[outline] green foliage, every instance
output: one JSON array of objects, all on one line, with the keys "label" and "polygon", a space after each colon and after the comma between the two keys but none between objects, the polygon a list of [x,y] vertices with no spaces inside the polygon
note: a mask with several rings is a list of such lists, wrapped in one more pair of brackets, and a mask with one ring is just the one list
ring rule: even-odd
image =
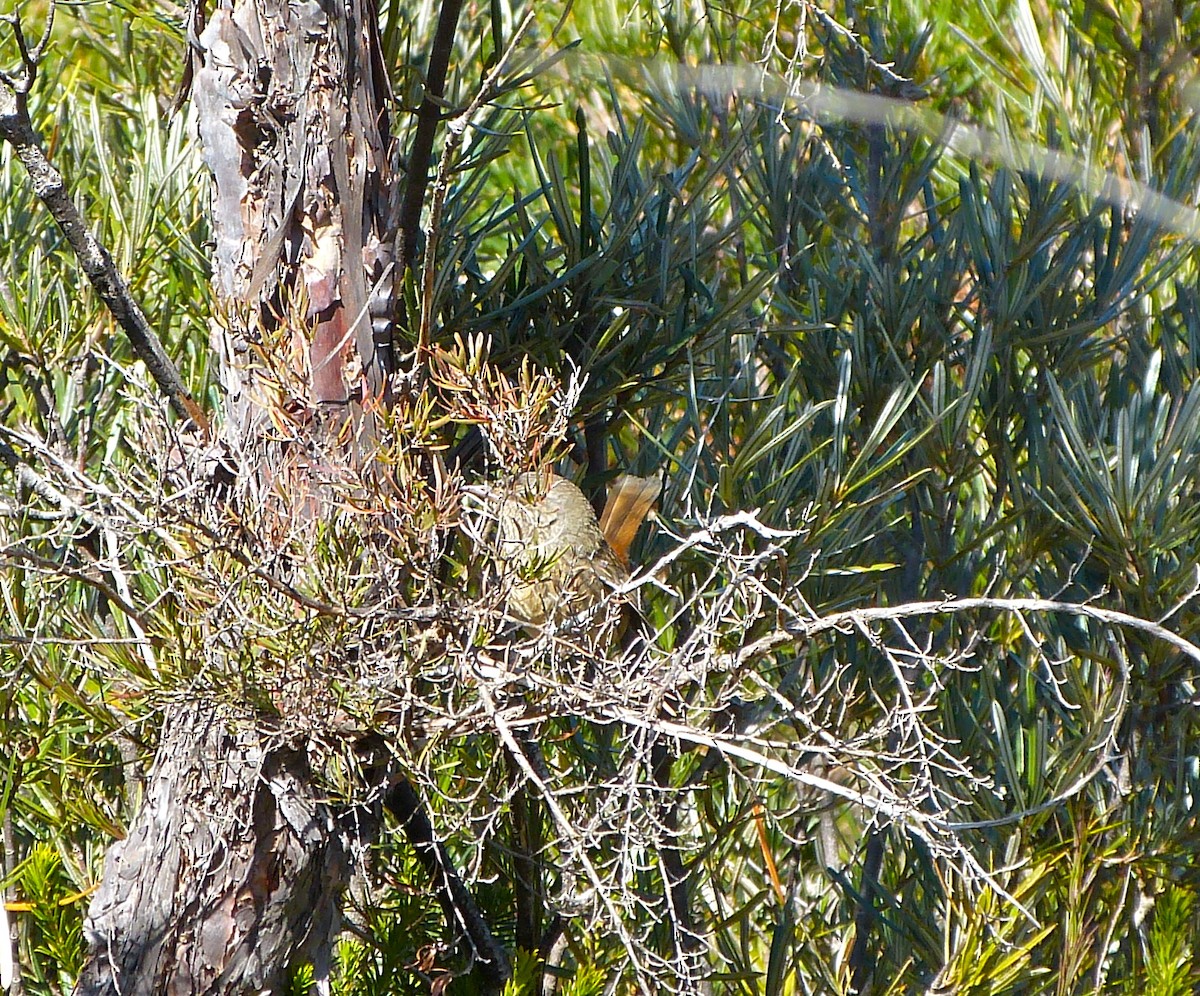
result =
[{"label": "green foliage", "polygon": [[1147,938],[1146,977],[1145,992],[1158,996],[1175,996],[1193,992],[1197,981],[1197,973],[1193,956],[1195,941],[1194,892],[1172,885],[1156,899]]},{"label": "green foliage", "polygon": [[[26,993],[58,993],[69,989],[82,960],[82,918],[106,845],[121,834],[135,796],[122,767],[149,749],[130,713],[130,683],[111,679],[125,667],[133,676],[146,672],[137,620],[113,610],[95,574],[31,507],[27,492],[6,490],[5,560],[0,575],[5,634],[0,642],[0,741],[4,746],[3,803],[10,895],[20,905],[13,915],[24,935],[18,957]],[[34,124],[76,198],[121,265],[155,327],[192,383],[202,387],[209,362],[203,331],[207,307],[202,186],[184,120],[164,116],[158,86],[175,72],[175,45],[164,42],[163,23],[144,14],[132,21],[116,6],[92,6],[59,13],[55,39],[30,102]],[[128,401],[152,396],[125,342],[94,295],[6,146],[0,165],[0,238],[7,249],[0,292],[0,403],[5,443],[13,446],[16,434],[50,441],[58,458],[111,484],[119,470],[145,458],[137,408]],[[142,606],[155,604],[157,578],[133,575],[128,595]],[[116,538],[91,535],[93,557],[117,556]],[[0,45],[5,65],[11,67],[16,54],[7,24]],[[41,9],[23,8],[30,34],[41,32]],[[90,532],[81,521],[72,528],[77,538]],[[176,28],[164,37],[182,39]]]},{"label": "green foliage", "polygon": [[[534,393],[521,362],[582,383],[564,451],[592,485],[617,469],[667,472],[661,526],[635,553],[640,564],[671,558],[645,609],[669,647],[686,649],[711,625],[711,653],[734,653],[791,625],[845,609],[974,596],[1058,598],[1118,609],[1195,639],[1200,477],[1200,322],[1195,243],[1173,219],[1138,209],[1133,178],[1184,202],[1200,178],[1197,131],[1183,92],[1187,16],[1129,26],[1102,3],[991,7],[896,2],[871,13],[738,3],[726,8],[586,2],[553,34],[561,11],[540,8],[532,37],[452,164],[432,301],[437,346],[458,358],[457,387],[394,420],[471,459],[471,417],[444,396],[476,390],[494,368],[512,376],[494,392]],[[699,676],[679,715],[702,731],[732,729],[798,779],[748,758],[676,741],[666,773],[684,814],[679,844],[711,942],[706,967],[726,992],[1095,992],[1183,993],[1195,989],[1195,663],[1160,641],[1073,615],[1031,611],[936,615],[890,627],[853,623]],[[61,902],[97,880],[99,854],[137,804],[122,772],[152,748],[154,694],[192,681],[208,632],[192,624],[225,608],[252,637],[233,650],[222,693],[273,709],[283,688],[299,699],[328,676],[312,663],[363,652],[352,623],[307,612],[201,533],[80,533],[86,558],[14,488],[4,536],[3,797],[20,865],[8,877],[21,900],[27,992],[66,987],[78,966],[81,901]],[[202,188],[182,118],[164,119],[161,85],[183,43],[177,26],[139,8],[72,7],[34,103],[39,129],[198,394],[209,383]],[[0,238],[11,250],[0,294],[2,435],[57,471],[74,466],[104,486],[158,479],[143,461],[145,381],[8,158],[3,161]],[[473,731],[408,751],[458,866],[471,869],[492,927],[513,947],[521,797],[495,731]],[[420,992],[464,970],[411,852],[386,836],[338,953],[337,993]],[[636,755],[640,741],[569,713],[548,724],[543,760],[581,825],[604,828],[605,802],[580,790]],[[288,541],[312,555],[295,574],[305,596],[359,605],[379,575],[379,555],[351,515]],[[558,991],[577,996],[633,987],[630,958],[610,920],[570,920]],[[415,106],[435,5],[383,5],[382,32],[402,108]],[[447,104],[465,106],[522,13],[496,2],[493,17],[471,17],[459,36]],[[632,862],[625,920],[668,969],[672,939],[661,918],[662,867]],[[569,892],[570,851],[543,813],[527,848],[551,891]],[[785,537],[751,532],[678,550],[676,539],[744,508]],[[838,106],[791,95],[810,82],[913,102]],[[124,612],[90,569],[126,546]],[[442,561],[423,550],[399,583],[413,598],[437,584]],[[520,951],[507,992],[540,992],[542,962]],[[641,801],[628,834],[650,853],[663,812]],[[967,156],[956,115],[993,129],[993,145]],[[626,842],[597,828],[590,856],[617,869]],[[452,547],[455,576],[474,595],[482,583],[469,554]],[[1122,179],[1115,195],[1097,196],[1096,169]],[[899,800],[896,813],[858,803],[863,795]]]},{"label": "green foliage", "polygon": [[27,924],[22,937],[22,944],[16,956],[21,964],[25,991],[32,994],[58,993],[73,986],[75,976],[82,964],[82,920],[80,910],[86,902],[87,892],[78,889],[79,870],[69,872],[61,854],[50,843],[37,843],[14,870],[9,884],[17,886],[24,900],[14,905],[16,912]]}]

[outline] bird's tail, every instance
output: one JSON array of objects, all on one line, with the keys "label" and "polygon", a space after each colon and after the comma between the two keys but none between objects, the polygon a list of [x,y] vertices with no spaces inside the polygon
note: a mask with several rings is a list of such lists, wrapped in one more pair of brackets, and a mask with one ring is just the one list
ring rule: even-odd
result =
[{"label": "bird's tail", "polygon": [[662,485],[659,477],[641,477],[625,474],[617,478],[609,488],[605,505],[600,521],[600,527],[609,546],[625,567],[629,566],[629,551],[637,531],[655,503]]}]

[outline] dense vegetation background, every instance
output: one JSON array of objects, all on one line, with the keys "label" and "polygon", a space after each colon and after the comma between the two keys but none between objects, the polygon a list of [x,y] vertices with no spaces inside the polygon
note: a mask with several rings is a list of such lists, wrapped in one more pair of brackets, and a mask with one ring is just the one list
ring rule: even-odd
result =
[{"label": "dense vegetation background", "polygon": [[[1198,984],[1196,659],[1138,619],[1195,639],[1200,487],[1197,60],[1200,8],[1188,2],[1000,4],[625,4],[542,5],[502,88],[455,155],[430,300],[414,280],[409,299],[432,313],[439,344],[486,339],[488,360],[523,390],[522,358],[576,389],[564,451],[576,467],[666,473],[659,521],[637,555],[664,568],[646,603],[667,648],[706,634],[707,669],[698,680],[686,724],[743,747],[741,755],[682,741],[669,774],[679,802],[671,830],[693,878],[693,910],[718,992],[1193,992]],[[187,562],[152,565],[127,548],[137,530],[105,530],[47,507],[6,473],[0,534],[0,730],[6,888],[26,994],[68,992],[82,961],[81,920],[105,850],[134,812],[161,705],[189,685],[190,635],[173,607],[196,581]],[[221,408],[209,367],[205,184],[184,113],[167,113],[183,60],[183,11],[164,3],[65,6],[31,104],[44,143],[205,407]],[[0,183],[0,439],[51,478],[121,495],[162,496],[165,454],[146,448],[155,394],[5,149]],[[403,839],[384,833],[350,912],[334,986],[338,993],[422,992],[464,968]],[[501,937],[514,944],[514,816],[496,737],[454,734],[408,757],[449,845]],[[568,940],[559,991],[577,996],[631,986],[636,972],[670,985],[652,862],[620,865],[618,820],[594,827],[599,866],[639,870],[611,880],[608,914],[561,902]],[[463,12],[446,102],[466,105],[525,13],[499,1]],[[436,7],[387,3],[380,17],[404,145]],[[563,786],[604,808],[597,745],[562,725],[551,763]],[[512,990],[531,991],[540,973],[533,955],[517,959]],[[548,821],[540,855],[553,868],[567,846]],[[285,633],[253,653],[292,656],[306,645]],[[469,437],[462,419],[436,427],[448,447]],[[756,532],[720,517],[755,509]],[[899,606],[891,621],[852,613]]]}]

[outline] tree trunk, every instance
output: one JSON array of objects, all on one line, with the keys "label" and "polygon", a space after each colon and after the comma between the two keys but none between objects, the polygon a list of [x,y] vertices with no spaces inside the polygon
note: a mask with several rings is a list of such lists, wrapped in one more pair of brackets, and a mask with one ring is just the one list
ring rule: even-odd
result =
[{"label": "tree trunk", "polygon": [[[372,436],[370,411],[387,401],[391,363],[391,153],[386,106],[387,86],[377,42],[375,0],[223,0],[213,5],[195,0],[190,15],[189,64],[204,159],[213,176],[214,281],[217,305],[212,337],[225,398],[220,438],[236,480],[232,499],[239,508],[288,518],[321,516],[330,469],[360,463]],[[280,992],[292,963],[301,957],[327,967],[355,836],[375,834],[379,820],[363,812],[345,825],[317,796],[303,744],[280,743],[252,712],[194,703],[170,708],[143,806],[126,839],[112,846],[84,928],[90,951],[75,993],[108,994]],[[296,437],[266,440],[274,405],[283,405]],[[288,364],[288,396],[280,396],[278,365],[264,390],[264,355]]]},{"label": "tree trunk", "polygon": [[[281,992],[293,960],[311,957],[322,976],[338,923],[339,900],[348,869],[348,841],[328,807],[314,797],[306,757],[295,748],[270,743],[251,721],[243,723],[211,706],[198,704],[177,708],[166,724],[145,802],[126,839],[114,845],[107,854],[104,880],[91,905],[85,933],[91,953],[75,989],[77,996]],[[368,836],[377,822],[364,812],[357,824]]]},{"label": "tree trunk", "polygon": [[225,0],[204,20],[199,7],[192,25],[192,78],[204,159],[213,175],[214,282],[222,314],[213,336],[227,393],[225,435],[237,454],[256,442],[264,412],[254,404],[253,347],[278,328],[293,340],[293,372],[308,389],[308,414],[359,414],[363,401],[387,396],[392,368],[391,315],[395,215],[386,80],[378,47],[375,0],[290,3],[286,0]]}]

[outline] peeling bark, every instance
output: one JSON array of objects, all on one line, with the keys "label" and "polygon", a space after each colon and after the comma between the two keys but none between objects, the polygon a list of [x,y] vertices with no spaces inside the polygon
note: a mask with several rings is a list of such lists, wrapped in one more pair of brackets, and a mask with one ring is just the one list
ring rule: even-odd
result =
[{"label": "peeling bark", "polygon": [[[256,501],[268,492],[284,495],[299,515],[320,516],[328,465],[361,457],[342,442],[370,441],[371,408],[387,401],[391,369],[391,143],[387,110],[388,88],[376,40],[376,0],[194,0],[189,18],[190,75],[203,155],[213,179],[214,286],[217,306],[212,338],[225,395],[220,429],[245,500]],[[76,996],[265,993],[281,991],[291,964],[307,959],[326,975],[352,848],[378,831],[377,815],[359,810],[336,812],[319,797],[303,748],[273,741],[261,719],[213,704],[170,706],[143,806],[126,839],[112,846],[85,927],[89,951]],[[311,441],[263,443],[279,402]],[[263,377],[264,363],[282,361],[291,367],[286,399]]]},{"label": "peeling bark", "polygon": [[394,254],[389,88],[379,55],[374,0],[351,0],[344,4],[314,0],[224,0],[192,24],[192,80],[204,160],[212,173],[216,291],[227,312],[213,335],[228,396],[227,431],[237,453],[258,428],[252,403],[254,374],[247,357],[264,332],[283,326],[308,339],[307,366],[295,372],[309,383],[310,405],[340,407],[357,415],[364,399],[386,399],[394,366],[391,340],[392,262]]},{"label": "peeling bark", "polygon": [[[312,956],[320,974],[338,924],[340,894],[348,875],[347,834],[330,809],[315,797],[304,753],[267,742],[251,723],[240,724],[214,707],[199,704],[177,710],[165,726],[145,802],[127,837],[109,850],[102,884],[91,905],[84,929],[91,953],[75,989],[76,996],[280,992],[293,960]],[[360,813],[359,832],[373,833],[373,818]]]}]

